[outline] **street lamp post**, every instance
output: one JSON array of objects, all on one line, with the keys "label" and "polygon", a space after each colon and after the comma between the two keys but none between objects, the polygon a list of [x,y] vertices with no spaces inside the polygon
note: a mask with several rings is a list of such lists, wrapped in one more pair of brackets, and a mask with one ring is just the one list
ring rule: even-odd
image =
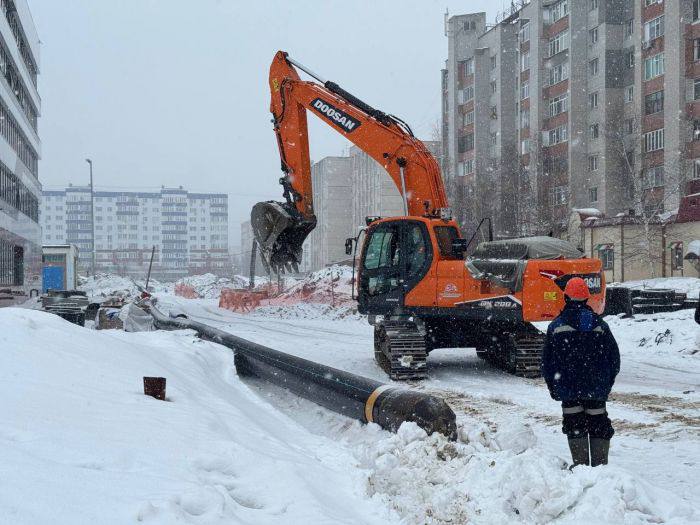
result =
[{"label": "street lamp post", "polygon": [[86,161],[89,165],[90,175],[90,185],[91,207],[91,244],[92,248],[91,259],[91,271],[93,278],[95,275],[96,252],[95,249],[95,232],[94,209],[94,197],[93,174],[93,165],[92,160],[88,158]]}]

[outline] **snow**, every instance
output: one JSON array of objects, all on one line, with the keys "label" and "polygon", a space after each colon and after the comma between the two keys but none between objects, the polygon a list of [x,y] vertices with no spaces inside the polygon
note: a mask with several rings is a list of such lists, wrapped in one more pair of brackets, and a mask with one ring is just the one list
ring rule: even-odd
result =
[{"label": "snow", "polygon": [[223,288],[242,288],[248,286],[248,279],[244,277],[237,275],[231,279],[217,276],[210,273],[205,274],[185,277],[179,280],[174,284],[183,284],[192,287],[200,297],[209,299],[218,298]]},{"label": "snow", "polygon": [[[3,451],[0,521],[5,523],[44,524],[207,523],[392,523],[390,511],[363,495],[364,476],[351,453],[328,438],[313,434],[276,409],[236,377],[230,350],[197,339],[189,332],[126,333],[117,331],[95,332],[72,325],[52,315],[37,311],[0,308],[0,412],[4,415],[0,435]],[[147,375],[167,377],[168,402],[159,402],[142,394],[141,377]]]},{"label": "snow", "polygon": [[687,251],[688,254],[692,254],[698,257],[700,257],[700,240],[694,240],[690,242],[689,242],[688,246]]},{"label": "snow", "polygon": [[[229,349],[197,339],[190,331],[133,333],[86,330],[40,311],[0,308],[0,441],[3,447],[3,489],[0,493],[0,521],[25,524],[222,523],[504,524],[529,523],[699,524],[697,475],[700,450],[698,427],[700,360],[692,311],[607,319],[621,347],[622,369],[608,407],[617,432],[611,447],[611,465],[568,470],[566,441],[560,430],[560,406],[550,399],[542,381],[516,378],[491,368],[467,349],[437,350],[429,355],[429,379],[410,386],[444,397],[457,413],[459,439],[451,443],[440,435],[428,436],[414,424],[404,424],[396,434],[340,416],[278,388],[237,378]],[[372,328],[360,315],[333,318],[332,312],[309,307],[307,319],[301,304],[288,307],[300,315],[289,319],[235,313],[217,308],[215,299],[190,300],[164,294],[159,297],[162,309],[182,309],[194,318],[275,348],[383,381],[387,378],[372,360]],[[167,402],[143,396],[141,378],[148,375],[167,377]]]},{"label": "snow", "polygon": [[[696,482],[700,444],[698,429],[700,354],[691,309],[672,313],[607,319],[621,347],[622,369],[608,406],[617,432],[611,444],[611,465],[603,468],[577,468],[572,474],[563,467],[569,456],[565,438],[561,433],[560,405],[550,399],[543,381],[516,378],[493,369],[475,356],[473,350],[447,349],[432,352],[428,361],[430,379],[411,386],[444,397],[457,413],[460,441],[450,445],[439,436],[421,436],[419,429],[403,429],[395,436],[375,428],[336,423],[332,415],[324,415],[334,440],[351,450],[367,474],[366,494],[394,510],[405,523],[509,523],[678,523],[700,523],[696,502],[700,494]],[[213,301],[187,301],[163,297],[162,306],[177,305],[187,310],[191,317],[271,347],[380,380],[387,380],[372,358],[372,328],[360,316],[340,319],[291,317],[287,319],[237,314],[217,308]],[[293,417],[318,431],[318,421],[306,422],[307,402],[297,401]]]}]

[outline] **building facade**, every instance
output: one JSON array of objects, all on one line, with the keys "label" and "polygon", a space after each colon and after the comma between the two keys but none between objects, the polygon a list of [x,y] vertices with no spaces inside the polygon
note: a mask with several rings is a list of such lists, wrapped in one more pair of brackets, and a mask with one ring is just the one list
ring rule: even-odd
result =
[{"label": "building facade", "polygon": [[94,240],[91,216],[91,202],[90,187],[70,186],[62,190],[44,191],[41,214],[44,244],[74,244],[79,248],[81,273],[91,273],[93,244],[95,248],[95,271],[143,277],[155,246],[153,274],[156,279],[171,280],[190,274],[211,272],[222,275],[230,274],[228,242],[228,199],[227,194],[193,193],[181,188],[164,188],[155,192],[94,191]]},{"label": "building facade", "polygon": [[520,0],[488,26],[484,13],[454,16],[445,21],[449,55],[443,72],[443,140],[446,145],[444,169],[452,195],[469,224],[486,214],[493,215],[496,232],[502,235],[563,234],[571,209],[596,208],[609,218],[621,214],[663,215],[677,209],[689,180],[700,178],[700,0]]},{"label": "building facade", "polygon": [[41,186],[38,176],[38,164],[41,148],[37,126],[41,103],[37,89],[37,79],[39,59],[39,39],[26,0],[0,0],[0,306],[22,301],[41,290],[41,231],[39,223],[39,204],[41,197]]},{"label": "building facade", "polygon": [[309,234],[305,243],[304,258],[308,261],[309,267],[302,261],[303,266],[300,270],[314,271],[322,268],[327,265],[343,261],[348,258],[344,248],[345,240],[352,235],[353,183],[353,163],[351,157],[333,156],[324,158],[312,165],[311,174],[313,190],[314,210],[317,220],[316,228]]}]

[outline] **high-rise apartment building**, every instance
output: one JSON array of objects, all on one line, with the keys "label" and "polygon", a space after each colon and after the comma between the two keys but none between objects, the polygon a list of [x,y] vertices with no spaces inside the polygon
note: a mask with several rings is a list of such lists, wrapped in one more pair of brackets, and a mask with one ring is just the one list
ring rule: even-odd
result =
[{"label": "high-rise apartment building", "polygon": [[[220,274],[229,274],[228,225],[228,199],[226,194],[193,193],[181,188],[163,188],[159,191],[149,192],[117,191],[94,191],[94,238],[96,271],[109,272],[142,277],[150,259],[152,248],[156,247],[153,275],[158,279],[171,280],[193,273],[210,272]],[[91,272],[93,236],[90,210],[91,204],[90,187],[70,186],[62,190],[44,191],[41,212],[44,244],[73,244],[79,247],[81,272]]]},{"label": "high-rise apartment building", "polygon": [[700,177],[700,0],[534,0],[516,2],[490,26],[483,12],[456,16],[447,19],[448,56],[443,74],[443,140],[445,147],[444,172],[461,220],[467,227],[486,215],[493,217],[496,231],[503,236],[564,231],[572,209],[596,208],[609,217],[620,214],[657,215],[676,209],[688,180]]},{"label": "high-rise apartment building", "polygon": [[37,79],[39,59],[39,39],[26,0],[0,0],[0,225],[0,306],[12,304],[24,300],[30,295],[41,290],[41,231],[39,223],[39,204],[41,197],[41,185],[38,178],[38,163],[41,147],[37,125],[41,104],[37,88]]}]

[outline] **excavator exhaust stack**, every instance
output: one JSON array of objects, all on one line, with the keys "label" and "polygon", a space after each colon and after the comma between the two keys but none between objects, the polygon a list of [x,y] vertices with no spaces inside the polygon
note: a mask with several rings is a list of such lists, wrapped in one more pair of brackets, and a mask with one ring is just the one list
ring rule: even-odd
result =
[{"label": "excavator exhaust stack", "polygon": [[251,210],[251,225],[254,237],[259,245],[262,260],[267,270],[277,273],[292,272],[297,272],[302,259],[302,245],[307,236],[316,227],[316,220],[315,216],[311,220],[303,218],[293,205],[274,201],[258,202]]}]

